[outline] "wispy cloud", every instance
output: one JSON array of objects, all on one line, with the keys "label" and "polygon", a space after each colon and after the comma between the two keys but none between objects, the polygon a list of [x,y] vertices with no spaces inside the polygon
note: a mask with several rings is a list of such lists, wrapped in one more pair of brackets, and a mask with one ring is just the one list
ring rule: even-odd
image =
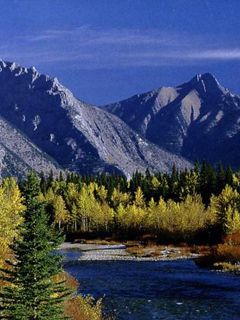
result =
[{"label": "wispy cloud", "polygon": [[147,67],[173,65],[184,65],[209,61],[230,60],[240,60],[240,48],[233,48],[228,42],[228,47],[223,47],[221,42],[214,41],[214,45],[211,37],[207,35],[196,35],[184,33],[173,33],[165,31],[154,30],[122,29],[113,29],[103,30],[86,26],[82,26],[74,29],[63,29],[59,30],[55,29],[45,30],[40,33],[34,33],[27,35],[21,35],[14,39],[9,40],[5,39],[2,47],[0,47],[0,57],[11,59],[30,64],[62,63],[67,63],[83,69],[111,68],[136,67]]},{"label": "wispy cloud", "polygon": [[187,58],[203,60],[240,60],[240,48],[222,48],[224,49],[205,50],[197,52],[190,52],[188,55],[187,53]]},{"label": "wispy cloud", "polygon": [[113,44],[120,45],[152,45],[150,44],[159,45],[159,44],[166,45],[175,45],[178,41],[178,35],[164,32],[160,32],[157,30],[144,30],[146,31],[135,29],[114,29],[102,30],[89,27],[91,26],[84,26],[73,29],[65,29],[59,30],[53,29],[44,31],[40,34],[36,34],[23,37],[23,39],[27,40],[31,42],[43,42],[55,40],[56,41],[64,41],[66,40],[72,42],[77,41],[79,45],[85,46],[90,44],[109,45]]},{"label": "wispy cloud", "polygon": [[165,59],[172,60],[187,61],[191,61],[197,60],[195,61],[208,60],[240,60],[240,48],[230,48],[214,49],[208,50],[210,49],[199,48],[198,50],[194,49],[187,49],[180,50],[177,48],[173,50],[160,51],[156,50],[157,51],[150,51],[139,53],[133,55],[129,55],[129,59],[134,58],[150,59],[154,60]]}]

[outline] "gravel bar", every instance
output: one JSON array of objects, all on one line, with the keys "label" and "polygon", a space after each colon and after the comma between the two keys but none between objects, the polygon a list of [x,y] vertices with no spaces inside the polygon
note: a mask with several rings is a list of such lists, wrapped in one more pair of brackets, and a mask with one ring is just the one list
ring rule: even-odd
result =
[{"label": "gravel bar", "polygon": [[62,250],[76,249],[81,251],[81,256],[78,261],[121,261],[119,260],[128,261],[166,261],[170,260],[189,259],[193,259],[199,256],[195,254],[188,256],[180,255],[176,257],[168,257],[167,254],[163,253],[160,256],[152,257],[135,256],[131,254],[126,251],[126,246],[122,244],[116,245],[107,245],[85,244],[80,244],[64,243],[58,248]]}]

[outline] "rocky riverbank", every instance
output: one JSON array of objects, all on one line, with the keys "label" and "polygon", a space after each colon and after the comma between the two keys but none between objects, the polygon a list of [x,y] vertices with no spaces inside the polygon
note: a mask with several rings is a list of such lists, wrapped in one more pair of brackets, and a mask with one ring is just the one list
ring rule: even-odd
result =
[{"label": "rocky riverbank", "polygon": [[65,243],[60,246],[61,250],[75,249],[81,252],[79,260],[84,261],[109,261],[113,260],[117,261],[122,260],[127,261],[157,261],[161,260],[163,261],[170,260],[185,259],[189,259],[198,258],[201,254],[191,252],[186,250],[186,248],[176,247],[161,246],[155,247],[146,247],[140,251],[138,246],[134,252],[133,246],[129,248],[123,244],[113,244],[101,245],[95,244]]}]

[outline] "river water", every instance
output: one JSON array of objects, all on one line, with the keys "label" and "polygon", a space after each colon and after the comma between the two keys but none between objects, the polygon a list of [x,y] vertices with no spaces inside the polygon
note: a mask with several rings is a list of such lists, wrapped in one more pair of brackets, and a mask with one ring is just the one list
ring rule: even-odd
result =
[{"label": "river water", "polygon": [[[104,297],[104,303],[109,314],[115,314],[116,320],[149,320],[153,319],[176,320],[189,320],[193,319],[204,320],[214,319],[219,320],[240,320],[240,277],[225,273],[220,273],[200,268],[191,260],[178,260],[174,261],[81,261],[73,263],[66,263],[65,270],[80,281],[79,293],[84,294],[90,294],[97,298]],[[69,262],[78,259],[80,255],[78,251],[70,250],[62,251]]]}]

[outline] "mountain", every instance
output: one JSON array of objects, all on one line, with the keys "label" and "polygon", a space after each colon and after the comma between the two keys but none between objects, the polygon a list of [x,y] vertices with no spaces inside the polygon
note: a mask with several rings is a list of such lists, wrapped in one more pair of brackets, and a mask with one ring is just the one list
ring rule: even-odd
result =
[{"label": "mountain", "polygon": [[240,97],[231,93],[229,90],[220,85],[216,78],[209,73],[195,75],[190,81],[176,87],[165,87],[145,93],[137,95],[122,101],[102,107],[105,110],[119,117],[133,129],[145,138],[170,152],[183,156],[191,161],[200,160],[205,160],[215,164],[220,161],[225,165],[231,165],[236,168],[240,166]]},{"label": "mountain", "polygon": [[60,168],[58,164],[46,154],[34,145],[33,146],[32,142],[14,127],[9,124],[6,120],[0,117],[0,177],[5,177],[11,175],[18,177],[21,177],[25,175],[27,171],[33,169],[38,173],[43,172],[50,173],[51,170],[54,175],[60,172]]},{"label": "mountain", "polygon": [[[25,68],[13,63],[0,61],[0,116],[2,120],[0,124],[0,136],[5,135],[9,137],[0,142],[5,150],[9,150],[12,159],[18,164],[17,154],[22,156],[21,161],[32,168],[30,159],[34,159],[37,152],[43,158],[49,159],[49,166],[57,166],[82,173],[97,173],[102,171],[123,173],[128,176],[137,170],[144,171],[148,168],[154,170],[169,171],[174,163],[181,169],[191,166],[191,164],[183,158],[164,150],[155,144],[143,138],[118,117],[110,113],[76,99],[71,92],[56,79],[40,73],[34,68]],[[33,147],[29,152],[23,152],[22,143],[27,143]],[[4,128],[8,125],[8,134]],[[10,134],[16,130],[16,136]],[[7,145],[7,141],[11,141],[11,146]],[[55,163],[49,158],[54,159]]]}]

